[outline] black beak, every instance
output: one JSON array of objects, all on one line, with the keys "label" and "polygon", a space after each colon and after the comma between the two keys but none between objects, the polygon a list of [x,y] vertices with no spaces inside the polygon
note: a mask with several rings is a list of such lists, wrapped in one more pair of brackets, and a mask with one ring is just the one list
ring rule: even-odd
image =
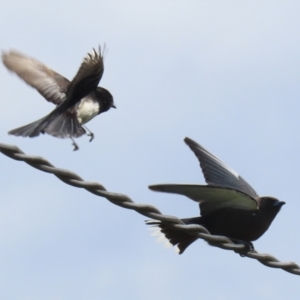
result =
[{"label": "black beak", "polygon": [[272,206],[279,206],[280,207],[284,205],[285,203],[286,205],[286,203],[282,201],[279,201],[273,204],[275,205]]}]

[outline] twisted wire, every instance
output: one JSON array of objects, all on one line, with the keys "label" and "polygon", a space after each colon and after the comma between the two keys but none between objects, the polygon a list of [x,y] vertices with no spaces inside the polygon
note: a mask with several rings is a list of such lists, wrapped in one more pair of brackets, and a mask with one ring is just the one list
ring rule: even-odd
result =
[{"label": "twisted wire", "polygon": [[106,190],[104,186],[99,183],[85,181],[75,173],[68,170],[57,168],[45,159],[41,157],[27,155],[17,147],[12,145],[2,144],[0,142],[0,152],[12,159],[24,162],[37,169],[54,175],[66,184],[79,188],[83,188],[95,195],[105,198],[112,203],[121,207],[133,210],[144,216],[157,220],[162,221],[169,227],[173,228],[176,230],[183,231],[196,237],[204,240],[212,246],[218,247],[227,250],[231,250],[250,258],[255,259],[264,265],[273,268],[279,268],[294,275],[300,275],[300,267],[294,262],[282,262],[271,255],[267,254],[261,254],[256,251],[244,253],[245,249],[245,244],[234,244],[229,238],[222,236],[211,235],[205,227],[198,225],[185,225],[179,218],[162,214],[157,208],[151,205],[136,203],[127,196],[122,194],[110,192]]}]

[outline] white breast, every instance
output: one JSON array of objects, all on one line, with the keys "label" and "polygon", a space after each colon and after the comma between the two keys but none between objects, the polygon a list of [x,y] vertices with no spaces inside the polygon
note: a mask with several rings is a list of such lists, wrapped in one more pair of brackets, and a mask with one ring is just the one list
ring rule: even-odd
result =
[{"label": "white breast", "polygon": [[80,124],[84,124],[88,122],[93,118],[98,115],[100,108],[100,106],[98,102],[95,102],[91,100],[83,100],[85,101],[81,101],[78,107],[77,112],[77,118]]}]

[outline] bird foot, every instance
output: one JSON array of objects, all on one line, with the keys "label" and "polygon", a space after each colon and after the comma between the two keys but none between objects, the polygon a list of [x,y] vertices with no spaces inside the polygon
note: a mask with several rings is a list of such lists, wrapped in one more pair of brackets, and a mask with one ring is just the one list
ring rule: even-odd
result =
[{"label": "bird foot", "polygon": [[245,257],[245,255],[249,252],[253,252],[255,250],[253,244],[250,242],[245,241],[241,240],[232,239],[232,241],[236,244],[243,244],[245,246],[243,250],[239,250],[239,251],[236,250],[235,252],[240,254],[241,257]]},{"label": "bird foot", "polygon": [[94,134],[91,132],[86,135],[91,137],[90,138],[89,142],[91,142],[94,138]]},{"label": "bird foot", "polygon": [[78,145],[74,142],[72,144],[74,147],[73,151],[77,151],[79,149]]}]

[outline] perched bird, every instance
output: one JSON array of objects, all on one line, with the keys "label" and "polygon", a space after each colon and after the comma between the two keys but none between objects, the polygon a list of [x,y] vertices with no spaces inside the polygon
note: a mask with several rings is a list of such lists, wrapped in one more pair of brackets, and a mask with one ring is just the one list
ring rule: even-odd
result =
[{"label": "perched bird", "polygon": [[108,90],[97,86],[104,72],[103,55],[100,48],[98,53],[93,49],[92,53],[88,53],[84,59],[75,77],[71,82],[67,79],[49,68],[35,59],[24,55],[16,51],[2,52],[2,60],[7,69],[15,73],[29,85],[35,88],[47,101],[51,102],[57,106],[51,113],[41,119],[27,125],[9,131],[9,134],[18,136],[29,137],[35,137],[42,133],[46,133],[58,138],[71,138],[74,146],[74,150],[79,149],[72,137],[80,137],[88,131],[92,141],[94,136],[92,132],[85,127],[83,125],[99,114],[115,107],[112,96]]},{"label": "perched bird", "polygon": [[[185,138],[185,142],[195,154],[199,161],[207,185],[165,184],[153,185],[149,186],[150,190],[184,195],[193,200],[199,203],[201,216],[192,218],[182,219],[185,224],[196,224],[204,226],[212,234],[226,236],[238,243],[243,243],[247,246],[248,250],[254,249],[251,241],[255,241],[263,235],[269,227],[276,216],[280,209],[285,203],[272,197],[259,197],[255,191],[241,176],[204,148],[189,138]],[[173,246],[177,245],[180,254],[184,252],[187,247],[197,239],[196,237],[187,233],[173,229],[162,221],[157,221],[149,220],[146,224],[157,226],[165,237]]]}]

